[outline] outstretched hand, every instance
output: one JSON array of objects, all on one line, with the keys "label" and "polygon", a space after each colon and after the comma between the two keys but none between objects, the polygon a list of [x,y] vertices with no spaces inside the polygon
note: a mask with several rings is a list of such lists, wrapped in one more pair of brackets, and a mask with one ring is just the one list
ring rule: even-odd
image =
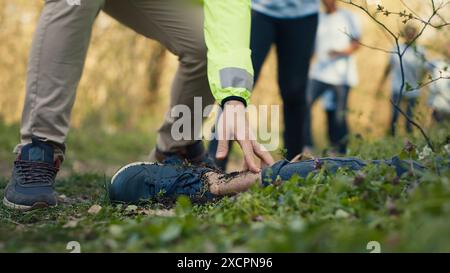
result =
[{"label": "outstretched hand", "polygon": [[261,166],[270,165],[271,165],[275,162],[269,152],[265,150],[256,140],[256,138],[250,128],[244,104],[239,101],[229,101],[225,103],[224,108],[219,118],[217,126],[218,148],[216,155],[216,159],[224,159],[227,155],[229,151],[228,142],[230,140],[236,140],[239,144],[244,154],[245,166],[247,166],[249,171],[256,173],[261,171],[261,167],[256,164],[255,160],[255,156],[261,160]]}]

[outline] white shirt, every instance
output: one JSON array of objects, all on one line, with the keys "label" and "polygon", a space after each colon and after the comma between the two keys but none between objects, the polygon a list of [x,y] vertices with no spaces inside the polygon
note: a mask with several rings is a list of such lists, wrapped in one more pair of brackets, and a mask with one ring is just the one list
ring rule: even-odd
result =
[{"label": "white shirt", "polygon": [[319,0],[252,0],[252,9],[256,11],[272,17],[287,19],[298,18],[304,17],[310,15],[319,13]]},{"label": "white shirt", "polygon": [[[440,79],[430,84],[429,104],[432,108],[446,113],[450,113],[450,79]],[[431,70],[431,74],[433,79],[443,78],[450,77],[450,72],[448,68],[450,64],[444,61],[435,61]],[[444,70],[447,66],[447,71]]]},{"label": "white shirt", "polygon": [[310,73],[310,78],[333,85],[344,85],[353,86],[357,84],[358,80],[358,76],[354,57],[348,56],[335,58],[330,56],[330,51],[341,51],[349,47],[353,39],[360,39],[361,33],[359,23],[355,15],[348,11],[343,9],[339,9],[331,14],[320,13],[318,30],[317,32],[315,52],[316,56],[316,61],[312,66]]},{"label": "white shirt", "polygon": [[[418,85],[418,83],[421,79],[425,71],[425,52],[423,48],[419,46],[410,46],[406,51],[402,58],[404,75],[405,81],[405,86],[402,93],[404,97],[409,98],[417,98],[420,94],[420,90],[406,91],[406,83],[408,83],[411,87],[415,89]],[[402,82],[402,76],[399,56],[396,54],[392,54],[390,58],[391,71],[392,79],[392,92],[399,95]],[[400,46],[400,53],[405,49],[406,45],[402,43]],[[398,48],[394,47],[392,51],[396,52]]]}]

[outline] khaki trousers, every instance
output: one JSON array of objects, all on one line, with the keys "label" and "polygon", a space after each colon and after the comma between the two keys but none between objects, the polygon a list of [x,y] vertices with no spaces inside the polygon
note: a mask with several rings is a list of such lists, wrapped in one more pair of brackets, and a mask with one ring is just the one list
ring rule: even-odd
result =
[{"label": "khaki trousers", "polygon": [[[54,143],[57,148],[57,153],[64,154],[65,142],[69,127],[70,115],[75,99],[76,90],[81,76],[94,22],[99,12],[103,11],[124,25],[145,36],[160,42],[179,58],[179,65],[171,90],[170,107],[181,104],[188,105],[193,115],[194,97],[202,97],[203,107],[214,102],[208,83],[207,77],[206,48],[203,31],[203,7],[187,4],[193,1],[169,0],[46,0],[33,40],[29,61],[25,103],[22,116],[21,135],[21,143],[15,148],[18,153],[21,146],[30,142],[32,136]],[[194,140],[175,141],[171,135],[171,128],[176,119],[170,117],[169,110],[162,125],[158,131],[157,142],[158,149],[163,152],[176,152],[186,146],[193,144]],[[193,135],[198,133],[191,129]]]}]

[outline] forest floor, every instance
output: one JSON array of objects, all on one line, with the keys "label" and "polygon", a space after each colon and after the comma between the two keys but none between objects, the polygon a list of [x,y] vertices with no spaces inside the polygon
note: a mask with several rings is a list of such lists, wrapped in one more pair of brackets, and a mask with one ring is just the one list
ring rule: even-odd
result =
[{"label": "forest floor", "polygon": [[[388,137],[377,141],[369,141],[359,137],[352,137],[348,154],[366,159],[388,158],[399,154],[402,158],[418,160],[430,169],[420,176],[413,172],[397,178],[393,169],[386,166],[369,166],[357,173],[342,170],[335,174],[328,174],[325,169],[317,175],[303,179],[296,177],[279,185],[272,185],[264,188],[256,186],[248,192],[203,205],[191,204],[187,198],[182,197],[172,206],[149,203],[141,206],[111,205],[108,200],[106,186],[112,174],[118,167],[129,162],[145,159],[154,143],[154,136],[142,137],[143,133],[109,134],[99,131],[72,130],[68,143],[69,148],[63,170],[56,183],[60,205],[54,208],[21,213],[0,206],[0,252],[68,252],[67,243],[74,241],[78,242],[82,252],[227,252],[231,251],[282,252],[369,252],[366,245],[371,241],[379,242],[382,252],[401,251],[429,251],[433,252],[450,251],[450,172],[448,165],[450,126],[440,125],[429,132],[437,151],[433,153],[428,152],[421,136]],[[7,183],[14,156],[10,153],[17,139],[18,127],[0,125],[0,196]],[[406,139],[415,146],[404,143]]]}]

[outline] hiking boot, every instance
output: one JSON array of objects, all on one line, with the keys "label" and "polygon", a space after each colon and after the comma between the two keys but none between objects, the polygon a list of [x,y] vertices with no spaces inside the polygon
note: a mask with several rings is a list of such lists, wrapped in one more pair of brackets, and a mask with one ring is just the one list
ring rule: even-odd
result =
[{"label": "hiking boot", "polygon": [[23,146],[17,159],[14,163],[11,179],[6,188],[3,203],[7,207],[23,211],[52,206],[56,206],[57,202],[56,195],[53,187],[60,164],[60,159],[54,160],[54,149],[51,144],[41,141],[36,138],[32,138],[32,143]]}]

